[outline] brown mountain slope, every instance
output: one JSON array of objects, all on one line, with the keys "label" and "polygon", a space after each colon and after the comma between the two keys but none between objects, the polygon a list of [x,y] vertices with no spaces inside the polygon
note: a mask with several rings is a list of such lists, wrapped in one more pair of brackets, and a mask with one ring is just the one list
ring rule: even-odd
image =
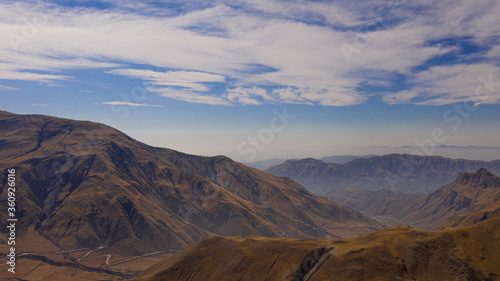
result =
[{"label": "brown mountain slope", "polygon": [[[461,174],[458,181],[458,184],[468,185],[476,189],[475,190],[467,189],[462,195],[471,198],[471,202],[464,211],[457,212],[441,227],[447,227],[468,226],[493,217],[500,217],[500,177],[497,177],[485,170],[481,170],[476,174]],[[460,190],[455,190],[456,192],[460,192]]]},{"label": "brown mountain slope", "polygon": [[394,201],[398,201],[408,199],[420,198],[421,196],[414,194],[392,191],[389,189],[383,189],[374,191],[368,190],[347,188],[345,189],[339,189],[325,195],[327,198],[353,209],[362,211],[370,214],[380,212]]},{"label": "brown mountain slope", "polygon": [[457,179],[453,182],[443,186],[436,191],[424,198],[390,199],[383,200],[379,205],[369,205],[369,202],[360,203],[356,207],[360,210],[371,216],[378,217],[391,217],[405,224],[422,229],[433,229],[442,226],[464,226],[473,224],[492,217],[500,216],[500,177],[495,176],[485,169],[480,169],[475,173],[460,173]]},{"label": "brown mountain slope", "polygon": [[491,205],[485,207],[473,212],[465,214],[460,215],[456,214],[452,216],[452,218],[443,224],[441,228],[449,227],[468,226],[482,221],[491,218],[500,217],[500,195],[497,194],[493,199],[492,197]]},{"label": "brown mountain slope", "polygon": [[464,172],[474,172],[481,168],[486,168],[494,174],[500,175],[500,160],[490,161],[476,161],[461,159],[450,159],[439,156],[420,156],[401,154],[391,154],[383,156],[357,159],[345,164],[326,163],[320,160],[310,158],[298,160],[289,160],[279,165],[266,169],[267,172],[280,176],[290,177],[311,191],[318,194],[325,194],[337,189],[352,188],[369,190],[390,189],[394,191],[424,195],[429,194],[455,179],[457,174]]},{"label": "brown mountain slope", "polygon": [[400,209],[405,208],[408,204],[412,205],[416,199],[421,198],[419,195],[399,192],[386,189],[377,190],[375,191],[359,189],[345,188],[347,189],[337,189],[325,195],[329,199],[353,209],[359,211],[380,221],[389,226],[400,226],[409,225],[409,222],[403,222],[395,218],[396,217],[402,218],[399,214]]},{"label": "brown mountain slope", "polygon": [[400,227],[380,231],[356,238],[344,240],[309,240],[275,239],[256,237],[209,237],[195,244],[174,256],[159,263],[143,273],[140,277],[133,280],[142,281],[174,280],[181,281],[230,281],[234,280],[249,281],[257,280],[276,281],[307,281],[392,280],[500,280],[500,270],[498,263],[500,256],[500,218],[493,218],[472,226],[435,231],[422,231],[407,227]]},{"label": "brown mountain slope", "polygon": [[489,209],[500,210],[500,178],[492,174],[483,168],[474,173],[461,173],[456,181],[442,187],[428,196],[419,203],[409,207],[408,215],[402,220],[412,222],[412,226],[428,229],[434,228],[440,226],[453,217],[461,215],[466,215],[479,212],[483,212]]},{"label": "brown mountain slope", "polygon": [[[97,123],[70,120],[38,115],[16,115],[0,111],[0,205],[6,206],[7,189],[5,185],[7,178],[6,169],[15,168],[18,188],[16,196],[18,204],[17,214],[21,224],[18,229],[18,236],[27,235],[34,230],[58,247],[67,249],[107,247],[125,256],[141,254],[159,250],[180,249],[208,235],[260,235],[272,237],[349,237],[373,230],[380,224],[354,211],[333,202],[312,194],[290,179],[281,178],[247,167],[222,156],[214,157],[203,157],[190,155],[167,149],[155,148],[141,143],[110,127]],[[0,215],[0,227],[5,227],[6,215],[4,211]]]}]

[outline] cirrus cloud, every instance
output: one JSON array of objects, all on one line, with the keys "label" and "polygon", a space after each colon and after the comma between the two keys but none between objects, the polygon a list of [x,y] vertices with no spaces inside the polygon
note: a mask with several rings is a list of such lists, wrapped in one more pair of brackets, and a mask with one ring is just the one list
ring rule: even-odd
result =
[{"label": "cirrus cloud", "polygon": [[[473,97],[470,86],[477,83],[477,75],[490,75],[497,80],[499,57],[498,46],[500,35],[500,2],[488,0],[471,1],[459,0],[384,3],[360,1],[339,1],[334,3],[299,1],[274,1],[251,0],[231,2],[179,2],[180,10],[176,12],[163,8],[164,1],[145,2],[134,8],[130,1],[106,0],[110,8],[64,7],[41,2],[31,3],[12,1],[0,3],[0,33],[13,40],[0,40],[0,80],[20,80],[47,83],[75,78],[70,71],[77,69],[92,69],[97,72],[145,80],[148,89],[164,98],[215,105],[257,105],[269,103],[292,103],[329,106],[344,106],[362,103],[379,94],[386,103],[414,103],[426,105],[437,105],[469,100]],[[477,59],[473,61],[463,61],[462,57],[469,55],[468,51],[454,45],[442,44],[450,38],[462,38],[484,49],[473,54]],[[398,91],[390,91],[397,79],[405,81]],[[454,61],[444,63],[438,59],[455,53]],[[145,66],[163,71],[141,70],[138,65]],[[499,103],[499,98],[491,98],[484,102]],[[340,46],[348,47],[349,57]]]},{"label": "cirrus cloud", "polygon": [[101,104],[110,105],[115,105],[113,106],[119,105],[137,107],[164,107],[160,105],[144,104],[136,103],[117,101],[113,101],[111,102],[101,102]]}]

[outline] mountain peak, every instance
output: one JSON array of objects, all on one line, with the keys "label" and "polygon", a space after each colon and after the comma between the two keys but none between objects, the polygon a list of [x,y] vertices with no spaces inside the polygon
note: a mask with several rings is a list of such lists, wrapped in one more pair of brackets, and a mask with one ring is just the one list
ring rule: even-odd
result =
[{"label": "mountain peak", "polygon": [[325,162],[319,159],[311,158],[303,158],[305,159],[301,159],[296,162],[298,162],[306,164],[312,164],[316,165],[320,164],[324,164]]},{"label": "mountain peak", "polygon": [[493,174],[488,171],[488,170],[484,168],[480,168],[476,173],[477,174],[485,174],[489,176],[494,176]]},{"label": "mountain peak", "polygon": [[[126,257],[151,251],[179,249],[209,235],[239,236],[258,235],[273,237],[283,236],[300,238],[347,237],[363,234],[378,228],[379,223],[359,213],[310,193],[297,183],[253,169],[248,168],[224,156],[208,157],[191,155],[165,148],[155,148],[139,142],[116,130],[102,124],[64,119],[40,115],[17,115],[0,111],[0,171],[19,166],[19,185],[24,187],[17,200],[24,203],[17,212],[26,214],[22,225],[25,229],[40,225],[32,235],[41,235],[56,246],[68,249],[105,247]],[[7,182],[6,173],[0,173],[0,182]],[[5,213],[0,213],[0,221],[5,222]],[[73,220],[77,216],[82,218],[80,223]]]},{"label": "mountain peak", "polygon": [[492,183],[500,180],[500,178],[494,175],[486,169],[485,168],[481,168],[475,173],[460,173],[458,177],[457,182],[460,184],[470,184],[473,186],[493,186]]},{"label": "mountain peak", "polygon": [[318,165],[325,164],[325,162],[321,160],[313,158],[305,158],[301,159],[291,159],[287,160],[280,164],[272,167],[271,168],[280,166],[281,165],[298,165]]}]

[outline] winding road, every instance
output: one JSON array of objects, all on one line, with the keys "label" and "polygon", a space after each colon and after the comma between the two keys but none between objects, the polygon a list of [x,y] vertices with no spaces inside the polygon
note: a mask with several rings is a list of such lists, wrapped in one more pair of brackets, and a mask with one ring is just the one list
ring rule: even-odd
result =
[{"label": "winding road", "polygon": [[[74,252],[87,251],[86,253],[77,259],[79,262],[92,260],[104,257],[106,256],[105,265],[112,266],[124,263],[138,259],[146,257],[151,256],[168,253],[176,253],[180,250],[173,250],[159,251],[143,254],[145,255],[131,257],[112,263],[110,262],[113,255],[109,254],[105,254],[98,256],[93,257],[89,257],[90,254],[94,252],[99,251],[106,248],[106,246],[101,246],[93,249],[85,248],[75,249],[61,250],[54,252],[24,252],[17,255],[19,257],[30,255],[38,255],[57,254],[61,254],[70,253]],[[5,263],[0,265],[0,266],[7,265],[7,263]],[[7,258],[2,258],[3,260],[7,260]]]}]

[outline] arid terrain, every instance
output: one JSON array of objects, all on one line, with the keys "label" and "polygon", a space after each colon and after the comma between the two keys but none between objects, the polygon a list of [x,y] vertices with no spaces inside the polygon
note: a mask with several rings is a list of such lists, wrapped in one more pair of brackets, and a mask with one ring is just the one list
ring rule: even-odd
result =
[{"label": "arid terrain", "polygon": [[500,281],[500,0],[425,0],[421,1],[335,0],[0,0],[0,223],[0,281],[412,281]]},{"label": "arid terrain", "polygon": [[[311,280],[499,280],[500,274],[498,263],[500,259],[500,178],[493,175],[483,168],[474,173],[460,174],[456,181],[444,186],[434,193],[423,199],[406,199],[393,212],[418,225],[428,229],[438,225],[439,230],[425,231],[405,226],[382,230],[366,235],[350,239],[312,240],[274,239],[259,237],[216,237],[203,240],[152,267],[135,280],[287,280],[295,281]],[[407,200],[414,200],[413,204],[409,204]],[[229,258],[227,252],[232,253]]]},{"label": "arid terrain", "polygon": [[408,227],[400,227],[383,230],[356,238],[343,240],[307,240],[277,239],[257,237],[213,237],[202,240],[173,257],[160,262],[142,274],[139,278],[133,279],[139,281],[156,280],[211,280],[270,280],[310,281],[317,280],[486,280],[498,280],[500,276],[500,269],[497,264],[500,259],[500,218],[496,217],[472,226],[446,229],[438,231],[423,231]]},{"label": "arid terrain", "polygon": [[[368,233],[384,227],[381,223],[335,202],[315,195],[290,179],[278,177],[240,164],[225,157],[201,157],[145,145],[110,127],[95,123],[76,121],[37,115],[18,115],[0,112],[0,165],[2,170],[13,168],[17,169],[18,235],[20,241],[17,248],[21,260],[35,260],[44,262],[49,266],[80,267],[79,271],[95,271],[87,267],[96,266],[111,270],[110,274],[130,276],[137,269],[144,269],[136,264],[146,264],[157,256],[175,252],[205,237],[213,235],[237,236],[258,235],[269,237],[314,238],[346,238]],[[2,205],[6,204],[6,173],[0,174]],[[34,265],[34,275],[40,275],[47,270]],[[0,226],[5,228],[6,214],[2,213]],[[2,251],[6,252],[7,246],[4,242]],[[132,258],[131,262],[117,263]]]},{"label": "arid terrain", "polygon": [[[497,268],[499,253],[500,178],[481,167],[474,173],[459,173],[454,181],[441,187],[425,197],[384,189],[379,190],[341,189],[328,194],[334,201],[315,195],[291,179],[277,176],[243,165],[223,156],[203,157],[145,145],[110,127],[95,123],[70,120],[38,115],[17,115],[0,111],[0,169],[16,169],[18,234],[16,243],[18,280],[69,280],[116,280],[247,280],[496,280],[500,273]],[[2,205],[7,205],[7,172],[0,175]],[[3,236],[0,248],[4,254],[8,253],[7,236]],[[1,227],[6,228],[6,216],[1,214]],[[497,162],[474,162],[474,165],[492,165]],[[400,227],[384,229],[391,225]]]}]

